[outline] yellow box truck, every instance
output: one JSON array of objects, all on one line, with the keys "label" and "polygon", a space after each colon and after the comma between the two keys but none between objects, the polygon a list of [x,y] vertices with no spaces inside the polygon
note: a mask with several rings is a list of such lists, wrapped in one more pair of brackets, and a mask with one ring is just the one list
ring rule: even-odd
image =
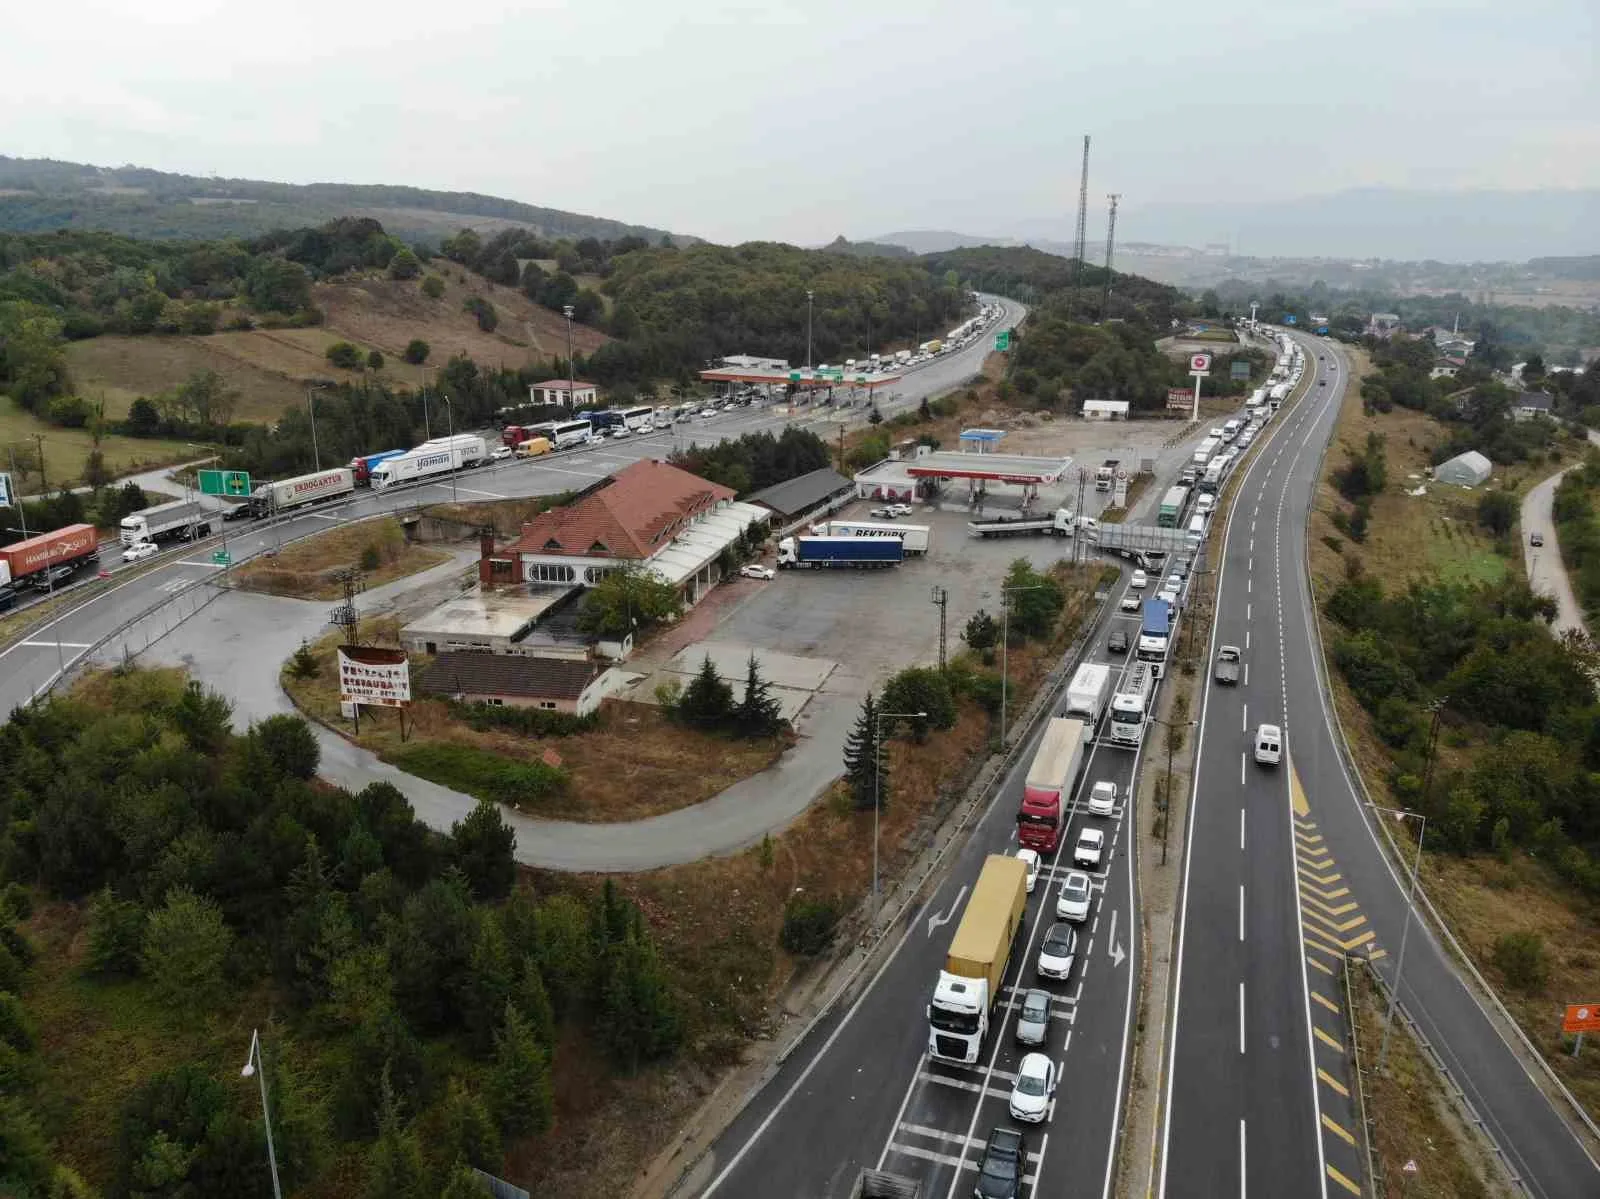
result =
[{"label": "yellow box truck", "polygon": [[529,458],[542,455],[550,452],[552,447],[550,441],[543,437],[535,437],[520,442],[516,448],[516,453],[519,458]]},{"label": "yellow box truck", "polygon": [[953,937],[928,1010],[930,1057],[957,1063],[974,1064],[978,1059],[1026,911],[1026,865],[1016,857],[990,854],[985,861]]}]

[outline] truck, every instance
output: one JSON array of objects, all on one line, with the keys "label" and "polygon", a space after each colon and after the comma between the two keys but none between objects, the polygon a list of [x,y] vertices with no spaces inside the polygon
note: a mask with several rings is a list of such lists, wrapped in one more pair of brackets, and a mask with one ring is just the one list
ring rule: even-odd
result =
[{"label": "truck", "polygon": [[456,449],[459,453],[462,467],[474,466],[489,460],[489,448],[483,436],[472,434],[462,434],[434,438],[413,449],[411,454],[425,450]]},{"label": "truck", "polygon": [[1157,598],[1143,601],[1141,630],[1137,645],[1136,656],[1138,660],[1152,664],[1156,678],[1160,677],[1167,657],[1171,631],[1171,607],[1167,601]]},{"label": "truck", "polygon": [[1231,462],[1230,458],[1219,454],[1209,462],[1204,473],[1199,481],[1198,487],[1202,493],[1214,495],[1220,489],[1221,479]]},{"label": "truck", "polygon": [[997,537],[1042,534],[1064,537],[1072,534],[1074,522],[1073,510],[1062,508],[1052,513],[1028,514],[983,518],[968,522],[969,533],[982,537]]},{"label": "truck", "polygon": [[350,495],[356,488],[354,469],[348,467],[298,476],[278,482],[264,483],[254,489],[248,503],[252,515],[260,517]]},{"label": "truck", "polygon": [[854,521],[831,520],[813,525],[811,530],[814,535],[826,537],[896,538],[902,541],[905,557],[924,555],[931,547],[932,529],[925,525],[911,525],[888,522]]},{"label": "truck", "polygon": [[1117,522],[1100,522],[1089,534],[1097,550],[1129,559],[1145,569],[1159,568],[1170,554],[1187,552],[1190,547],[1185,530],[1179,528],[1169,529],[1150,525],[1128,524]]},{"label": "truck", "polygon": [[0,603],[7,602],[12,593],[29,585],[48,587],[61,581],[76,568],[98,561],[98,530],[91,524],[74,524],[0,547]]},{"label": "truck", "polygon": [[389,459],[400,456],[406,452],[404,449],[395,449],[356,457],[349,464],[356,487],[369,487],[372,471],[378,464]]},{"label": "truck", "polygon": [[1164,495],[1158,510],[1157,525],[1162,528],[1178,528],[1188,499],[1188,489],[1182,486],[1172,486]]},{"label": "truck", "polygon": [[871,1168],[863,1168],[859,1173],[850,1195],[850,1199],[922,1199],[923,1193],[921,1181],[896,1174]]},{"label": "truck", "polygon": [[1019,843],[1043,854],[1055,851],[1065,825],[1065,805],[1076,785],[1084,764],[1084,751],[1090,730],[1082,720],[1058,716],[1049,721],[1030,765],[1017,818]]},{"label": "truck", "polygon": [[913,355],[913,351],[909,349],[905,349],[895,352],[894,359],[895,363],[902,366],[909,362]]},{"label": "truck", "polygon": [[1241,655],[1238,646],[1225,645],[1220,648],[1215,664],[1214,678],[1217,683],[1223,685],[1237,685],[1240,679],[1241,663]]},{"label": "truck", "polygon": [[501,444],[514,450],[526,439],[535,435],[532,426],[512,425],[504,426],[501,432]]},{"label": "truck", "polygon": [[1013,856],[992,854],[986,858],[950,944],[928,1008],[930,1056],[938,1060],[969,1065],[977,1062],[991,1022],[992,1012],[1001,995],[1001,986],[1026,910],[1027,863]]},{"label": "truck", "polygon": [[[428,443],[402,455],[379,464],[373,474],[373,488],[380,490],[403,483],[419,481],[430,477],[443,475],[471,464],[467,456],[473,446],[442,446]],[[483,439],[476,438],[478,450],[483,450]]]},{"label": "truck", "polygon": [[171,539],[187,540],[209,536],[212,520],[218,515],[197,502],[180,500],[148,508],[123,518],[119,523],[119,540],[124,547],[143,542],[159,543]]},{"label": "truck", "polygon": [[1090,732],[1096,727],[1104,710],[1111,679],[1111,667],[1102,663],[1085,663],[1079,667],[1067,689],[1067,713],[1084,717]]},{"label": "truck", "polygon": [[1095,486],[1097,491],[1112,491],[1119,460],[1115,459],[1106,459],[1095,471]]},{"label": "truck", "polygon": [[893,538],[867,538],[800,535],[781,539],[778,546],[777,565],[779,569],[838,568],[880,568],[899,565],[905,558],[903,542]]},{"label": "truck", "polygon": [[541,456],[552,451],[552,444],[548,438],[541,436],[534,436],[520,442],[515,448],[516,457],[524,459]]},{"label": "truck", "polygon": [[1193,465],[1203,467],[1216,452],[1220,444],[1220,439],[1208,436],[1199,443],[1192,455],[1191,461]]},{"label": "truck", "polygon": [[1107,741],[1114,746],[1137,748],[1141,743],[1153,701],[1156,682],[1155,671],[1149,662],[1135,661],[1121,685],[1112,698]]}]

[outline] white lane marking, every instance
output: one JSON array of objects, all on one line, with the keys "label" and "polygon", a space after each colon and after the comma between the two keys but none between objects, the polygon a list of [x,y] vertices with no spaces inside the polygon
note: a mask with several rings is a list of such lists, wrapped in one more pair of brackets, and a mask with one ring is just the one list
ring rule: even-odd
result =
[{"label": "white lane marking", "polygon": [[504,494],[470,488],[463,486],[458,486],[456,490],[470,494],[480,495],[498,499],[507,499]]},{"label": "white lane marking", "polygon": [[1242,943],[1245,939],[1245,889],[1242,882],[1239,887],[1239,939]]},{"label": "white lane marking", "polygon": [[1244,648],[1247,652],[1250,648],[1251,635],[1249,629],[1246,630]]},{"label": "white lane marking", "polygon": [[1242,805],[1239,812],[1239,845],[1242,852],[1245,848],[1246,810]]},{"label": "white lane marking", "polygon": [[1247,623],[1251,618],[1251,613],[1252,605],[1247,602],[1246,611],[1246,617]]},{"label": "white lane marking", "polygon": [[[1241,1117],[1239,1128],[1240,1185],[1240,1199],[1245,1199],[1246,1195],[1246,1121]],[[1316,1138],[1320,1141],[1320,1135]]]},{"label": "white lane marking", "polygon": [[1247,688],[1249,684],[1249,664],[1245,662],[1244,667],[1243,683]]},{"label": "white lane marking", "polygon": [[36,640],[26,640],[20,643],[24,646],[42,648],[57,648],[88,649],[92,647],[90,643],[64,642]]},{"label": "white lane marking", "polygon": [[1243,750],[1240,754],[1240,780],[1241,786],[1245,785],[1246,779],[1246,756]]},{"label": "white lane marking", "polygon": [[1242,1056],[1246,1053],[1245,1032],[1245,982],[1240,981],[1238,989],[1239,1035],[1239,1051]]},{"label": "white lane marking", "polygon": [[1241,731],[1248,732],[1249,728],[1248,715],[1248,704],[1242,706],[1242,716]]},{"label": "white lane marking", "polygon": [[330,514],[318,512],[306,514],[318,519],[328,521],[335,523],[343,523],[344,518]]}]

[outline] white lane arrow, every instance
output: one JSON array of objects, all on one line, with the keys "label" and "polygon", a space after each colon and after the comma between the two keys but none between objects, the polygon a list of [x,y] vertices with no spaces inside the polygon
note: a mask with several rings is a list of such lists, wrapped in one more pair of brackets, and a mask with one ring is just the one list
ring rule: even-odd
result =
[{"label": "white lane arrow", "polygon": [[947,913],[941,916],[936,914],[928,917],[927,924],[927,935],[931,937],[934,931],[939,927],[950,922],[962,902],[968,890],[967,886],[963,886],[956,897]]},{"label": "white lane arrow", "polygon": [[1118,912],[1114,909],[1112,915],[1110,935],[1108,939],[1108,955],[1113,959],[1114,967],[1119,967],[1127,956],[1116,939],[1116,927]]}]

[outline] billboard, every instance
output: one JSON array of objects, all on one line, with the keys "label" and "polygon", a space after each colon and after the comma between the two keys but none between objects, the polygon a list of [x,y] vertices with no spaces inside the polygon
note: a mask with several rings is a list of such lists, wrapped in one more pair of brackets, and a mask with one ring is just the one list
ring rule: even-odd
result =
[{"label": "billboard", "polygon": [[1166,408],[1170,410],[1186,410],[1192,406],[1194,399],[1193,389],[1181,388],[1170,388],[1167,392]]},{"label": "billboard", "polygon": [[1580,1005],[1567,1005],[1563,1022],[1563,1033],[1576,1034],[1587,1032],[1600,1032],[1600,1004],[1582,1004]]},{"label": "billboard", "polygon": [[407,706],[411,701],[410,678],[406,651],[400,649],[354,646],[339,646],[338,651],[340,697],[342,702],[397,708]]},{"label": "billboard", "polygon": [[1203,375],[1208,374],[1211,366],[1212,358],[1211,354],[1206,352],[1198,352],[1190,355],[1188,369],[1191,374]]}]

